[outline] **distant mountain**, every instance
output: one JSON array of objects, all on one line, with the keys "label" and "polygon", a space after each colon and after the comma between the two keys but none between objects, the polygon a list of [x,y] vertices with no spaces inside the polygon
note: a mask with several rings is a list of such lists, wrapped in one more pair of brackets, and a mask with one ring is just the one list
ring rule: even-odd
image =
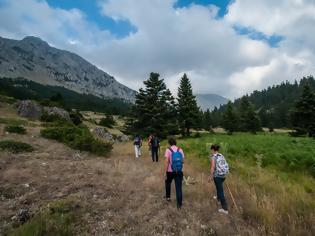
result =
[{"label": "distant mountain", "polygon": [[120,98],[129,101],[134,101],[136,92],[116,81],[114,77],[104,72],[81,57],[73,53],[52,47],[46,42],[38,38],[30,36],[20,40],[13,40],[0,37],[0,77],[7,77],[11,78],[22,77],[46,85],[61,86],[82,94],[92,94],[101,98]]},{"label": "distant mountain", "polygon": [[228,101],[228,99],[216,94],[196,94],[196,97],[198,105],[200,106],[202,110],[207,110],[207,109],[211,110],[214,109],[215,106],[219,107],[219,106],[227,103]]}]

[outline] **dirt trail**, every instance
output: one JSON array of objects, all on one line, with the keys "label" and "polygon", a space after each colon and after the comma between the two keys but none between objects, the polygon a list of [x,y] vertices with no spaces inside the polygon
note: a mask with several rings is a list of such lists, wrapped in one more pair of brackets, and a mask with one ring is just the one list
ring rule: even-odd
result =
[{"label": "dirt trail", "polygon": [[20,209],[26,209],[34,213],[41,207],[53,200],[60,199],[73,198],[89,207],[84,217],[84,226],[82,225],[82,234],[89,235],[255,235],[255,230],[245,224],[234,208],[229,216],[218,214],[215,200],[210,199],[214,190],[212,185],[206,183],[206,176],[187,164],[185,172],[197,180],[196,184],[183,187],[183,210],[176,210],[175,190],[173,183],[172,188],[172,202],[166,203],[163,198],[164,192],[164,182],[162,173],[163,163],[152,163],[146,150],[140,160],[134,158],[132,145],[127,143],[115,146],[110,158],[106,159],[86,153],[80,153],[54,141],[40,138],[38,127],[28,127],[29,135],[22,135],[4,134],[2,125],[0,132],[0,139],[11,138],[32,144],[36,148],[35,152],[28,154],[13,154],[0,152],[0,234],[13,223],[11,219]]}]

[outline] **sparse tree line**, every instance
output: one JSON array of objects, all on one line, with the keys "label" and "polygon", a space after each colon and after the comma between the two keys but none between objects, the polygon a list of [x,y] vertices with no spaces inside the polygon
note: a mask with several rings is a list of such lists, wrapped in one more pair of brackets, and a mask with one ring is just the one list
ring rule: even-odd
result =
[{"label": "sparse tree line", "polygon": [[315,79],[311,76],[304,78],[298,83],[292,84],[288,82],[259,91],[255,91],[250,95],[243,96],[243,97],[213,110],[202,111],[197,105],[196,98],[193,94],[191,84],[186,74],[182,76],[175,100],[170,91],[160,77],[158,73],[151,73],[149,79],[144,82],[145,88],[141,88],[136,96],[136,101],[132,108],[126,124],[126,132],[134,134],[147,135],[154,133],[162,137],[169,135],[180,134],[183,136],[189,136],[192,129],[203,129],[211,132],[214,127],[223,127],[230,135],[234,132],[250,132],[255,133],[261,131],[263,127],[267,127],[271,132],[275,128],[291,128],[295,130],[294,135],[307,135],[311,137],[315,137]]}]

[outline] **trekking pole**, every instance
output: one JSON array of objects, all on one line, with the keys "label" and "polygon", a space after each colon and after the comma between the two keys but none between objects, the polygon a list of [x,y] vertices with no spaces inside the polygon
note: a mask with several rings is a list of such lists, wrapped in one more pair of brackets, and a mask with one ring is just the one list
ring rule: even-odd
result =
[{"label": "trekking pole", "polygon": [[226,183],[229,193],[232,199],[234,205],[237,211],[238,213],[239,211],[239,210],[236,203],[232,193],[229,187],[228,183]]}]

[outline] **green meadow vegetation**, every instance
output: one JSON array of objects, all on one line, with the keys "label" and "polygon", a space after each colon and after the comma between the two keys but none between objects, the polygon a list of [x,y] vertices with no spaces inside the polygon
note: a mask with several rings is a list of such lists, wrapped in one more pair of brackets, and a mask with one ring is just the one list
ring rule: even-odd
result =
[{"label": "green meadow vegetation", "polygon": [[[315,203],[315,150],[314,139],[299,137],[291,137],[287,134],[261,133],[255,135],[247,133],[237,133],[233,135],[221,134],[210,134],[202,135],[198,138],[179,139],[179,146],[183,148],[186,154],[188,163],[196,164],[205,171],[209,171],[209,148],[211,144],[216,143],[221,146],[220,152],[224,154],[230,165],[230,172],[227,182],[236,200],[240,213],[249,223],[258,226],[268,234],[277,233],[283,235],[308,235],[311,231],[314,235]],[[233,205],[230,199],[230,205]]]}]

